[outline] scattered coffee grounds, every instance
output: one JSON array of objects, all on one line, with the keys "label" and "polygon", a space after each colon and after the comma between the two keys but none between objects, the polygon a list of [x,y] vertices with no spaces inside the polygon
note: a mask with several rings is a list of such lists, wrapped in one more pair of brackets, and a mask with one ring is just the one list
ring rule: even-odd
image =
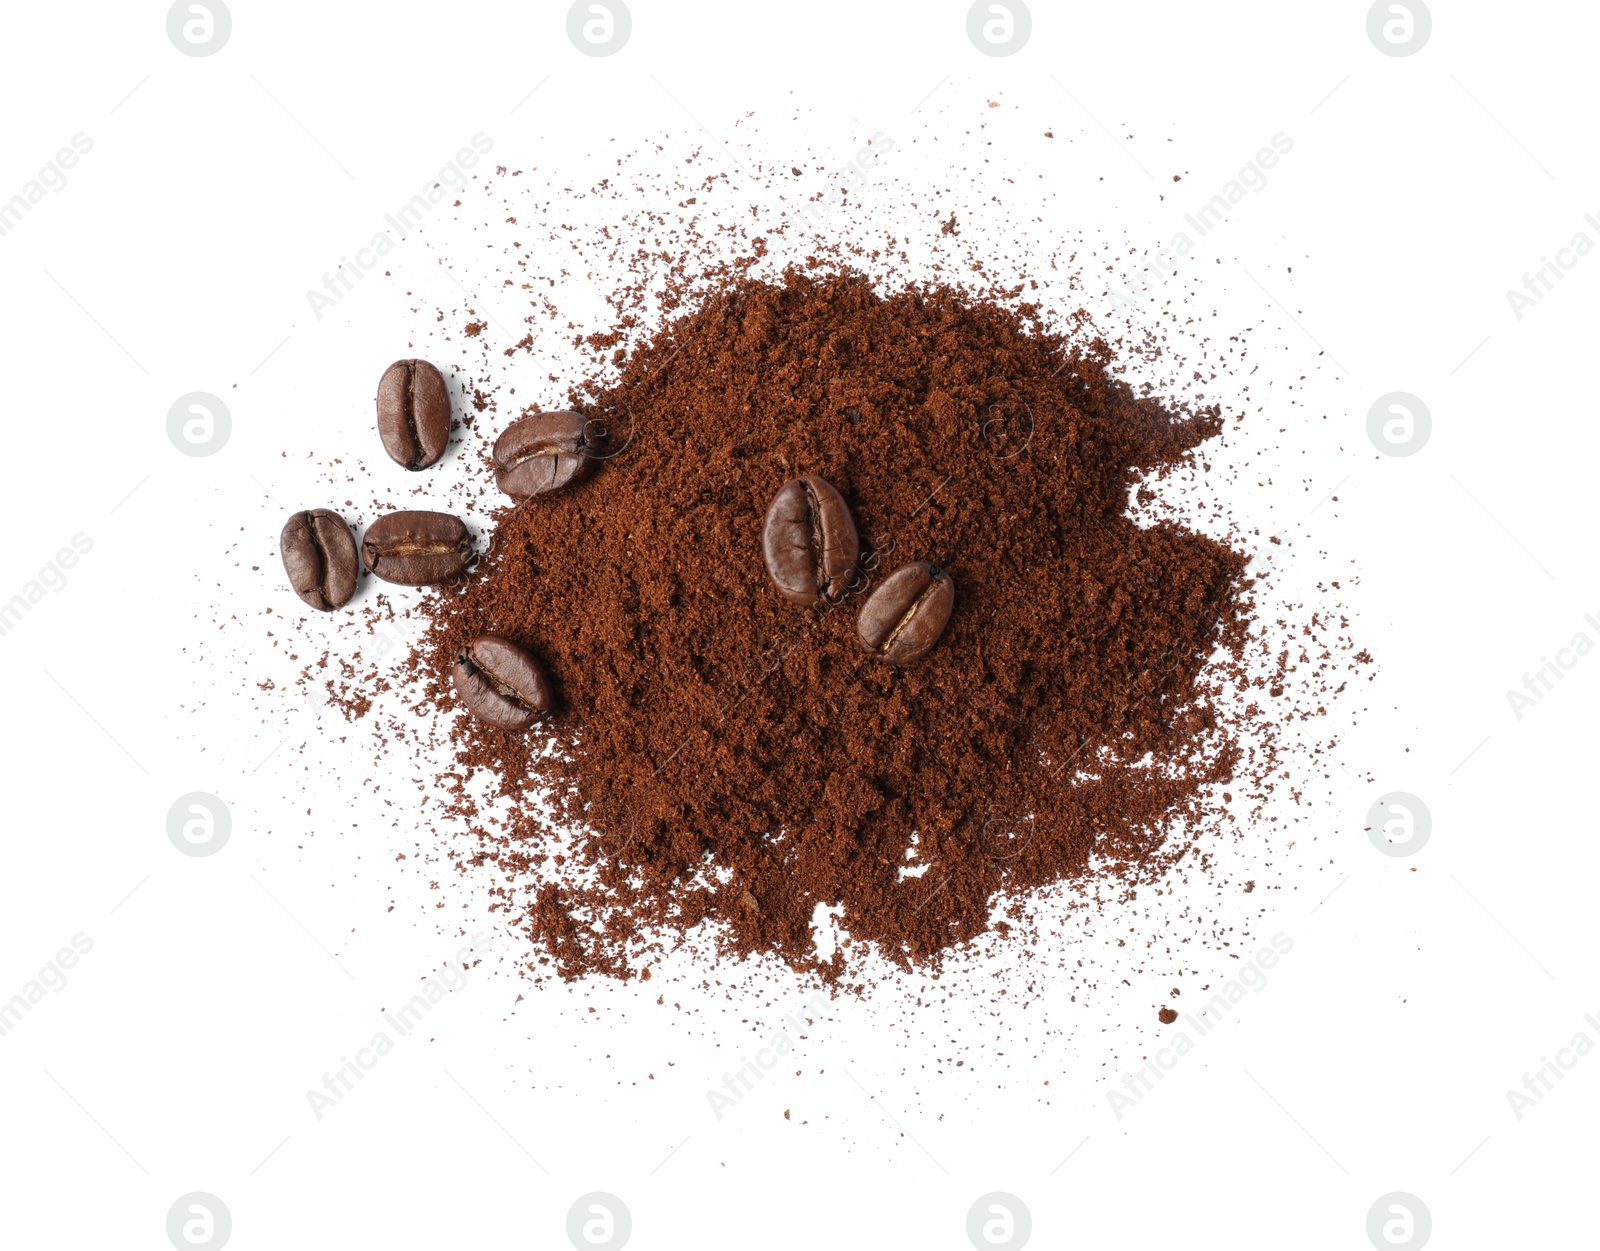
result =
[{"label": "scattered coffee grounds", "polygon": [[[734,958],[763,954],[836,982],[874,952],[903,967],[936,965],[951,948],[1017,915],[1028,892],[1098,880],[1130,894],[1171,869],[1220,813],[1241,752],[1214,699],[1222,683],[1241,683],[1251,586],[1243,553],[1173,522],[1130,517],[1130,503],[1222,429],[1219,409],[1172,410],[1119,382],[1109,345],[1063,339],[1035,307],[937,285],[882,289],[852,271],[788,269],[778,282],[732,273],[562,402],[605,435],[604,471],[501,510],[479,565],[421,607],[430,617],[409,672],[454,719],[453,809],[477,842],[469,864],[492,867],[504,906],[562,975],[629,975],[673,944],[708,933]],[[836,486],[859,530],[861,579],[846,593],[802,608],[775,588],[762,552],[766,510],[785,484],[810,474]],[[522,731],[498,730],[460,707],[449,675],[470,642],[495,634],[541,658],[554,688],[552,711]],[[913,665],[884,664],[863,646],[856,623],[864,603],[896,568],[924,560],[951,579],[953,611],[937,640]]]}]

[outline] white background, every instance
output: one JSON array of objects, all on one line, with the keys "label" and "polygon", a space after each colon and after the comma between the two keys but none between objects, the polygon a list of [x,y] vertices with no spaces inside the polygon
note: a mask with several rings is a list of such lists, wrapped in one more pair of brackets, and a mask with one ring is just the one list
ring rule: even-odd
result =
[{"label": "white background", "polygon": [[[0,332],[11,390],[0,599],[18,592],[78,533],[94,546],[1,642],[7,682],[0,998],[19,992],[79,932],[94,948],[0,1043],[4,1220],[10,1245],[166,1247],[166,1211],[186,1191],[216,1194],[233,1214],[232,1246],[564,1246],[567,1209],[588,1190],[619,1195],[633,1215],[632,1247],[962,1246],[973,1200],[1003,1190],[1028,1206],[1035,1246],[1365,1247],[1367,1209],[1390,1190],[1421,1198],[1440,1247],[1547,1246],[1589,1228],[1600,1058],[1586,1057],[1519,1120],[1505,1096],[1600,1013],[1593,944],[1592,706],[1600,660],[1586,658],[1520,720],[1505,695],[1600,613],[1592,571],[1593,326],[1600,257],[1587,257],[1519,321],[1505,296],[1600,210],[1591,128],[1594,14],[1583,6],[1436,4],[1428,46],[1401,59],[1374,50],[1361,4],[1037,5],[1028,46],[1001,60],[973,49],[962,4],[635,5],[629,45],[604,60],[579,55],[559,4],[330,5],[235,2],[228,46],[204,59],[175,51],[159,4],[11,5],[5,16],[0,198],[19,192],[80,131],[93,148],[0,242]],[[366,731],[261,697],[254,683],[289,672],[258,628],[225,627],[237,606],[271,602],[279,503],[326,480],[283,457],[352,449],[354,481],[391,472],[367,441],[372,383],[420,323],[397,285],[366,284],[319,321],[304,294],[478,131],[494,137],[494,158],[588,186],[611,150],[662,138],[668,162],[697,146],[712,171],[736,126],[839,165],[877,130],[920,141],[898,176],[1005,192],[1001,178],[1042,175],[1053,195],[1038,236],[1160,242],[1279,131],[1295,147],[1181,285],[1220,336],[1259,322],[1279,374],[1307,386],[1249,406],[1273,472],[1233,479],[1240,514],[1275,517],[1318,577],[1341,577],[1352,634],[1377,662],[1341,724],[1340,766],[1252,933],[1294,937],[1271,983],[1121,1120],[1105,1091],[1148,1052],[1166,976],[1107,975],[1088,995],[1057,964],[1116,959],[1080,934],[1065,961],[1039,960],[1027,1009],[958,978],[935,1008],[913,979],[832,1009],[785,1070],[718,1122],[703,1094],[804,997],[786,978],[686,971],[650,985],[530,986],[518,941],[440,861],[418,821],[370,822]],[[477,934],[469,983],[318,1121],[304,1094]],[[1364,833],[1367,805],[1387,790],[1414,792],[1432,809],[1433,839],[1413,858],[1381,856]],[[1368,406],[1396,389],[1422,396],[1434,416],[1431,441],[1405,460],[1377,455],[1365,434]],[[172,801],[196,789],[226,798],[234,834],[215,857],[183,857],[165,834]],[[225,397],[234,433],[214,457],[181,456],[165,435],[168,406],[191,390]],[[982,230],[985,196],[943,202]]]}]

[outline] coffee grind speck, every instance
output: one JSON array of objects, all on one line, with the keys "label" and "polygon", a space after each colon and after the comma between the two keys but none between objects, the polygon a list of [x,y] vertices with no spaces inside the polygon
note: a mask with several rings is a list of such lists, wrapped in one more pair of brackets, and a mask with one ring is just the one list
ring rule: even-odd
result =
[{"label": "coffee grind speck", "polygon": [[[837,983],[874,953],[902,967],[930,967],[1040,889],[1108,879],[1128,893],[1168,871],[1219,813],[1242,752],[1214,697],[1222,684],[1246,682],[1239,659],[1251,620],[1251,582],[1244,553],[1172,521],[1135,520],[1129,502],[1222,430],[1217,407],[1179,411],[1131,391],[1105,342],[1069,343],[1033,307],[930,284],[888,290],[849,270],[789,270],[777,281],[730,273],[596,379],[572,388],[563,404],[605,434],[606,455],[588,478],[501,510],[482,561],[448,592],[424,601],[429,620],[408,672],[440,709],[454,710],[454,814],[476,843],[468,863],[492,872],[501,904],[563,976],[634,974],[654,953],[709,932],[727,957],[770,956]],[[763,559],[763,522],[775,492],[801,475],[820,475],[840,491],[859,531],[861,577],[847,594],[800,607],[776,590]],[[897,567],[927,560],[953,580],[954,609],[936,646],[906,666],[883,664],[862,646],[856,620],[870,593]],[[543,661],[554,689],[552,710],[527,730],[500,731],[460,708],[450,667],[480,635],[500,635]],[[843,939],[825,960],[816,943],[819,908],[836,917]],[[487,778],[505,807],[490,821],[472,791]]]}]

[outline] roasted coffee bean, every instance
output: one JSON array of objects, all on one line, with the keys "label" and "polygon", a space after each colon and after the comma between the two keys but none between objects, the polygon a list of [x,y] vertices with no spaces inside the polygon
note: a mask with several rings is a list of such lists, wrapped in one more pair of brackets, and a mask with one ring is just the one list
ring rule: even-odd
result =
[{"label": "roasted coffee bean", "polygon": [[586,479],[597,465],[596,451],[587,420],[575,412],[559,411],[530,415],[515,422],[498,437],[493,448],[496,481],[499,488],[517,501],[556,491]]},{"label": "roasted coffee bean", "polygon": [[451,425],[451,404],[447,388],[437,368],[424,359],[397,360],[385,371],[380,381],[377,398],[377,424],[385,450],[395,462],[409,470],[419,470],[435,464],[445,453]]},{"label": "roasted coffee bean", "polygon": [[544,668],[534,656],[508,639],[493,635],[484,635],[471,640],[453,664],[451,676],[455,691],[466,708],[479,719],[497,727],[514,730],[525,728],[554,705],[554,692]]},{"label": "roasted coffee bean", "polygon": [[397,584],[419,586],[441,582],[463,571],[473,559],[472,539],[465,523],[453,515],[428,511],[400,511],[380,517],[367,530],[362,541],[362,556],[367,568],[380,579]]},{"label": "roasted coffee bean", "polygon": [[339,514],[324,508],[294,514],[285,525],[280,536],[280,552],[290,584],[301,599],[316,610],[331,611],[344,606],[353,596],[359,575],[360,565],[354,538],[349,527]]},{"label": "roasted coffee bean", "polygon": [[774,496],[766,515],[762,544],[766,566],[773,583],[784,597],[800,605],[814,605],[821,596],[838,601],[853,583],[860,542],[850,508],[832,484],[820,476],[810,475],[789,481]]},{"label": "roasted coffee bean", "polygon": [[880,659],[898,666],[919,659],[935,645],[949,621],[955,602],[955,585],[947,572],[930,562],[919,561],[896,568],[873,592],[858,614],[857,629],[863,645]]}]

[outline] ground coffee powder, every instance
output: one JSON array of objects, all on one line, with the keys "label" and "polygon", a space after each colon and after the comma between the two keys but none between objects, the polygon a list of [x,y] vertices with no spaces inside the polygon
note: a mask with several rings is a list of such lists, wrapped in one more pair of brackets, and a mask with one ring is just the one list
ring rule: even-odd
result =
[{"label": "ground coffee powder", "polygon": [[[1238,681],[1251,604],[1244,554],[1174,523],[1130,516],[1130,500],[1222,428],[1219,410],[1174,411],[1124,385],[1104,341],[1068,342],[1029,304],[929,285],[883,290],[851,271],[818,267],[766,281],[732,273],[559,402],[608,431],[608,458],[588,480],[501,510],[483,561],[455,590],[432,598],[410,675],[441,708],[455,710],[454,810],[477,838],[470,864],[493,870],[505,907],[563,975],[632,974],[673,941],[709,931],[729,956],[765,953],[834,981],[874,951],[901,966],[925,966],[992,925],[1036,888],[1109,880],[1128,890],[1167,871],[1220,809],[1240,751],[1213,698],[1220,684]],[[866,583],[841,602],[799,608],[775,591],[761,558],[764,511],[783,483],[817,473],[840,489],[859,526]],[[917,559],[933,561],[955,579],[957,607],[937,647],[912,666],[885,666],[861,649],[854,617],[884,574]],[[465,644],[482,634],[502,635],[542,659],[556,689],[557,709],[528,731],[500,731],[459,710],[448,677]],[[818,950],[820,906],[845,937],[825,960]],[[501,797],[493,815],[479,797],[486,777]]]}]

